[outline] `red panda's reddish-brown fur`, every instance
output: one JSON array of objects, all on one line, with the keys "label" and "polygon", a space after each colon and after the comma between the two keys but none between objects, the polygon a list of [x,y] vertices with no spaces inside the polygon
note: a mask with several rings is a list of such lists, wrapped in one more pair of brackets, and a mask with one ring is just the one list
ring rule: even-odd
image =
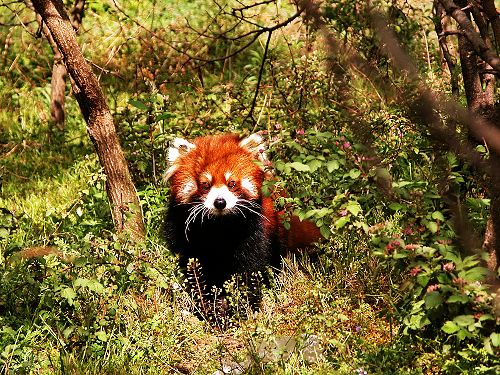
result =
[{"label": "red panda's reddish-brown fur", "polygon": [[234,134],[221,135],[201,137],[191,141],[176,139],[169,151],[169,167],[167,174],[171,187],[171,198],[165,225],[165,235],[170,248],[181,255],[181,259],[185,264],[189,258],[198,258],[209,284],[219,286],[234,273],[248,273],[261,270],[269,265],[277,265],[284,250],[307,246],[320,238],[319,230],[314,224],[300,221],[296,216],[290,219],[290,230],[286,231],[281,222],[281,212],[275,212],[273,199],[262,195],[262,184],[269,174],[265,172],[263,165],[267,160],[261,137],[255,134],[243,139]]}]

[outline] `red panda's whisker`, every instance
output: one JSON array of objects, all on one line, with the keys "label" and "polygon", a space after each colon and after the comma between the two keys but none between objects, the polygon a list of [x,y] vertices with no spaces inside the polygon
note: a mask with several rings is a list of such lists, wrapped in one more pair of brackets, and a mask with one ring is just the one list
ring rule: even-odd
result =
[{"label": "red panda's whisker", "polygon": [[239,201],[254,207],[258,209],[262,208],[261,207],[257,202],[241,198],[240,197]]},{"label": "red panda's whisker", "polygon": [[242,208],[244,208],[255,214],[264,219],[268,221],[270,221],[268,218],[261,213],[253,209],[246,205],[244,204],[250,202],[245,200],[241,200],[239,201],[238,201],[235,207],[238,206]]},{"label": "red panda's whisker", "polygon": [[188,225],[194,221],[201,211],[202,213],[205,207],[201,204],[197,206],[196,206],[191,209],[190,208],[190,213],[187,219],[186,220],[186,224]]},{"label": "red panda's whisker", "polygon": [[239,211],[244,218],[246,218],[246,216],[242,210],[241,210],[237,205],[233,208]]},{"label": "red panda's whisker", "polygon": [[189,209],[189,214],[185,222],[186,228],[185,226],[185,231],[186,240],[188,240],[189,241],[187,232],[189,231],[189,227],[191,223],[193,223],[201,211],[202,214],[205,208],[204,205],[200,202],[198,202],[198,204],[194,206]]},{"label": "red panda's whisker", "polygon": [[202,225],[205,217],[205,213],[206,214],[208,219],[210,216],[209,217],[210,213],[210,210],[205,207],[204,208],[202,211],[201,216],[201,223]]}]

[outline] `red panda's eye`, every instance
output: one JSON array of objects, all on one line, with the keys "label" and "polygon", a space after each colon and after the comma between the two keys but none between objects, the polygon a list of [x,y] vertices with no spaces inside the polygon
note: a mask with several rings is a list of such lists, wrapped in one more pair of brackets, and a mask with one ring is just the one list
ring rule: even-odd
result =
[{"label": "red panda's eye", "polygon": [[232,180],[230,181],[229,181],[227,185],[229,189],[231,189],[235,188],[236,184],[237,183],[233,180]]},{"label": "red panda's eye", "polygon": [[201,186],[201,190],[205,192],[209,190],[210,188],[210,183],[208,182],[201,182],[200,184]]}]

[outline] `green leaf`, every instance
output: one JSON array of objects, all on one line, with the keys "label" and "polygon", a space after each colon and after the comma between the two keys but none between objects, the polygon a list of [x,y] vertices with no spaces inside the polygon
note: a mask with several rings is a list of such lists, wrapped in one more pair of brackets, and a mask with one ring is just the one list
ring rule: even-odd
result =
[{"label": "green leaf", "polygon": [[408,253],[404,251],[400,252],[398,252],[394,253],[393,258],[394,259],[403,259],[408,258]]},{"label": "green leaf", "polygon": [[304,213],[302,220],[304,220],[316,215],[319,210],[315,209],[311,209],[313,210],[308,210],[308,211]]},{"label": "green leaf", "polygon": [[320,227],[320,232],[322,236],[326,239],[328,239],[331,235],[331,231],[329,226],[324,225]]},{"label": "green leaf", "polygon": [[434,234],[437,233],[438,229],[438,226],[436,222],[435,222],[429,221],[431,222],[427,222],[425,225],[430,232]]},{"label": "green leaf", "polygon": [[74,299],[75,299],[77,295],[73,289],[74,288],[68,287],[64,287],[61,291],[61,297],[65,298],[67,301],[71,306],[74,305]]},{"label": "green leaf", "polygon": [[333,212],[332,209],[325,207],[324,207],[319,210],[316,210],[315,215],[316,218],[322,218],[327,215],[329,215]]},{"label": "green leaf", "polygon": [[67,339],[71,334],[74,331],[75,327],[76,326],[70,326],[66,328],[65,328],[62,333],[65,338]]},{"label": "green leaf", "polygon": [[425,304],[427,309],[435,308],[436,307],[442,304],[442,295],[437,291],[432,291],[434,292],[427,293],[424,298]]},{"label": "green leaf", "polygon": [[81,267],[85,266],[89,262],[87,258],[85,257],[79,257],[74,260],[74,266],[77,267]]},{"label": "green leaf", "polygon": [[475,322],[473,315],[460,315],[456,317],[453,320],[455,323],[462,327],[467,327]]},{"label": "green leaf", "polygon": [[307,163],[307,165],[310,169],[311,172],[313,172],[315,171],[322,166],[322,162],[316,159],[314,159]]},{"label": "green leaf", "polygon": [[421,274],[417,276],[417,280],[418,284],[422,286],[423,287],[427,286],[428,282],[429,282],[430,278],[428,275],[424,274]]},{"label": "green leaf", "polygon": [[458,325],[452,321],[448,321],[442,326],[441,330],[448,334],[453,334],[459,331],[460,329]]},{"label": "green leaf", "polygon": [[367,235],[369,232],[369,227],[367,223],[363,221],[355,221],[351,224],[357,228],[361,228]]},{"label": "green leaf", "polygon": [[357,201],[353,201],[353,200],[348,202],[346,208],[352,215],[357,216],[362,210],[361,206],[360,205]]},{"label": "green leaf", "polygon": [[469,302],[469,297],[465,296],[467,295],[459,294],[455,294],[451,296],[447,299],[448,304],[449,303],[465,303]]},{"label": "green leaf", "polygon": [[473,268],[468,270],[464,272],[459,272],[459,277],[461,277],[467,281],[472,282],[479,281],[483,281],[487,275],[488,274],[488,270],[486,268],[482,267],[475,267]]},{"label": "green leaf", "polygon": [[94,279],[77,278],[74,283],[74,288],[81,287],[85,287],[92,291],[97,292],[95,293],[102,294],[104,291],[104,287],[98,280]]},{"label": "green leaf", "polygon": [[166,119],[175,118],[176,116],[175,114],[168,112],[166,112],[161,114],[156,117],[155,121],[158,121]]},{"label": "green leaf", "polygon": [[73,284],[75,288],[82,287],[87,287],[89,282],[89,280],[84,278],[77,278],[74,282]]},{"label": "green leaf", "polygon": [[406,211],[406,206],[403,205],[398,203],[391,203],[389,206],[390,209],[394,211],[398,211],[402,210]]},{"label": "green leaf", "polygon": [[0,228],[0,238],[4,239],[9,237],[9,230],[5,228]]},{"label": "green leaf", "polygon": [[139,109],[143,110],[147,110],[150,108],[147,105],[140,101],[134,100],[129,98],[128,103],[131,105]]},{"label": "green leaf", "polygon": [[355,179],[356,179],[361,175],[361,171],[357,169],[351,169],[348,174],[350,178]]},{"label": "green leaf", "polygon": [[350,221],[350,217],[349,216],[345,216],[336,220],[334,224],[337,229],[341,229],[343,227]]},{"label": "green leaf", "polygon": [[419,315],[412,315],[408,323],[411,328],[414,329],[420,329],[429,324],[430,324],[430,320],[426,316],[422,314],[417,314]]},{"label": "green leaf", "polygon": [[468,337],[471,337],[471,334],[467,331],[464,329],[460,329],[456,334],[457,339],[460,341]]},{"label": "green leaf", "polygon": [[108,338],[107,335],[105,331],[98,331],[96,334],[96,336],[100,341],[105,342],[109,339]]},{"label": "green leaf", "polygon": [[499,347],[500,345],[500,333],[496,333],[494,332],[490,335],[491,343],[494,347]]},{"label": "green leaf", "polygon": [[446,221],[445,220],[444,215],[439,211],[434,211],[431,216],[432,218],[432,219],[441,221],[442,222]]},{"label": "green leaf", "polygon": [[496,319],[492,316],[494,315],[488,314],[483,314],[478,320],[481,322],[485,320],[494,320]]},{"label": "green leaf", "polygon": [[476,150],[481,153],[486,153],[486,150],[485,146],[481,145],[477,145],[479,146],[476,146]]},{"label": "green leaf", "polygon": [[331,160],[326,163],[327,168],[328,172],[331,173],[335,170],[339,169],[340,166],[338,161],[336,160]]},{"label": "green leaf", "polygon": [[311,170],[309,166],[299,162],[294,162],[290,163],[287,163],[288,166],[300,172],[310,172]]}]

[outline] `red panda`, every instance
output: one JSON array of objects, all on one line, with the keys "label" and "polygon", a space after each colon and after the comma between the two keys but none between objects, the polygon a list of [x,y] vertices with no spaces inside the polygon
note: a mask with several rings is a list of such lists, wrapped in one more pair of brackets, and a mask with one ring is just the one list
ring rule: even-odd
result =
[{"label": "red panda", "polygon": [[225,134],[197,138],[192,141],[176,138],[168,152],[169,167],[165,177],[170,180],[171,196],[164,227],[166,239],[170,249],[180,255],[182,264],[186,265],[189,258],[197,258],[203,269],[203,275],[208,285],[221,287],[223,283],[237,273],[250,273],[262,270],[269,266],[277,266],[284,250],[309,244],[320,237],[318,228],[310,222],[300,222],[297,217],[292,217],[290,232],[285,231],[280,219],[281,213],[274,210],[273,199],[262,194],[262,186],[267,176],[263,165],[267,162],[262,137],[256,133],[244,139],[234,134]]}]

